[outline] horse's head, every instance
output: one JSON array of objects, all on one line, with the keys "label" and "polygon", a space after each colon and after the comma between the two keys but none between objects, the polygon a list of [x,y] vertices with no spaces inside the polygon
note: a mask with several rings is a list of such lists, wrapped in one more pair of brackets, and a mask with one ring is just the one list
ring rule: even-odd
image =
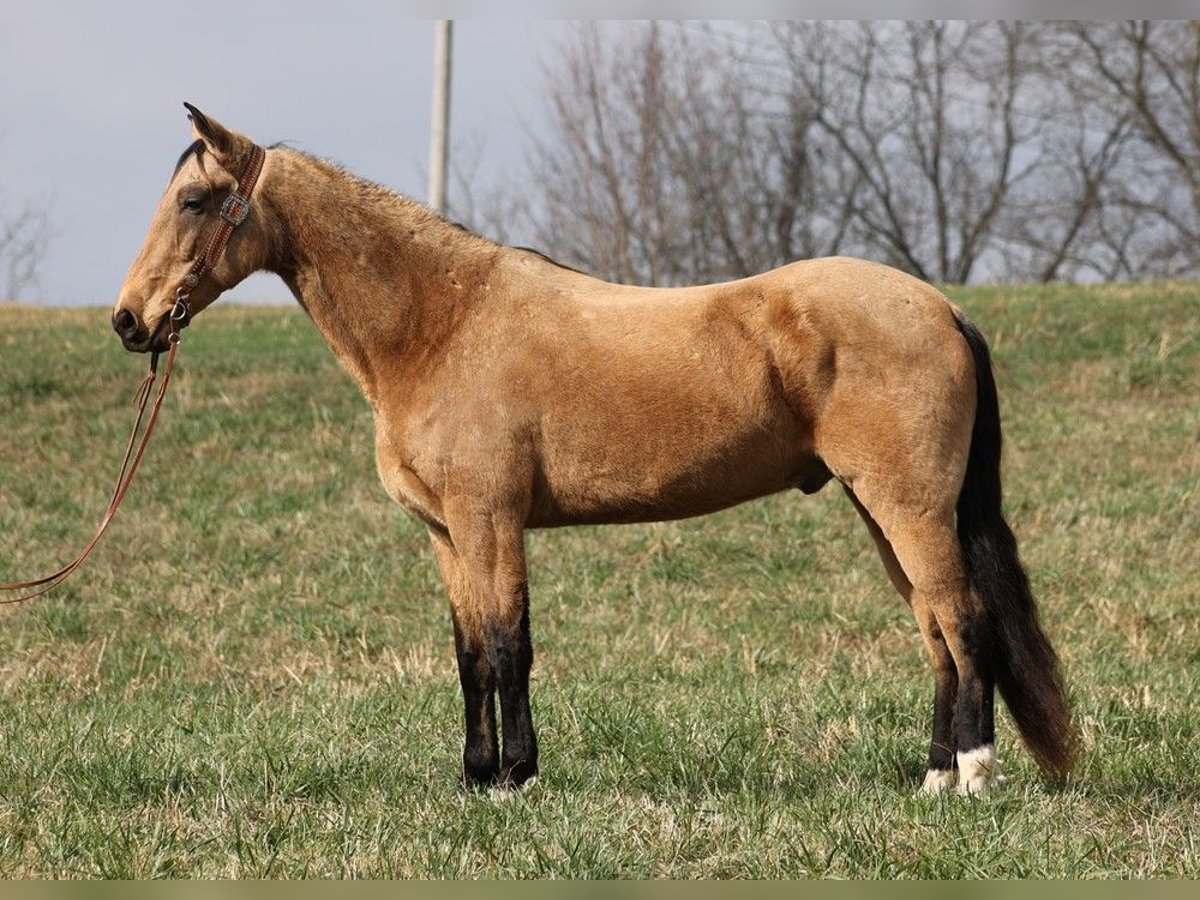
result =
[{"label": "horse's head", "polygon": [[[161,351],[167,349],[171,313],[189,274],[223,227],[241,212],[227,200],[237,192],[239,179],[247,169],[257,149],[251,139],[227,129],[187,103],[194,141],[184,152],[154,214],[142,248],[127,273],[112,318],[113,326],[128,351]],[[233,229],[222,254],[207,253],[210,263],[195,284],[186,286],[188,316],[194,316],[227,290],[264,265],[267,249],[267,233],[259,203],[254,203],[248,216]]]}]

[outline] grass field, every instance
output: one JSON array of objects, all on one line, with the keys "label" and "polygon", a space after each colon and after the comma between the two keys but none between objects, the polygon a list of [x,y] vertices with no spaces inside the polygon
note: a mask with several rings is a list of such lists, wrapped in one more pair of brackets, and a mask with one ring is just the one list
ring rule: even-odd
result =
[{"label": "grass field", "polygon": [[[541,782],[511,801],[457,793],[460,704],[447,611],[422,529],[387,501],[375,477],[370,412],[300,311],[215,307],[188,330],[162,423],[126,505],[88,566],[53,594],[0,615],[0,877],[304,876],[1041,877],[1200,876],[1200,284],[1137,287],[971,289],[952,292],[992,340],[1006,428],[1007,507],[1070,682],[1084,749],[1076,774],[1064,787],[1044,782],[1002,716],[999,751],[1010,780],[987,798],[919,798],[933,685],[911,615],[887,583],[868,537],[841,491],[775,497],[704,519],[661,525],[533,533],[529,542],[535,650],[533,701],[543,750]],[[60,311],[0,308],[0,582],[53,570],[84,542],[103,507],[129,422],[128,398],[146,361],[122,353],[101,309]]]}]

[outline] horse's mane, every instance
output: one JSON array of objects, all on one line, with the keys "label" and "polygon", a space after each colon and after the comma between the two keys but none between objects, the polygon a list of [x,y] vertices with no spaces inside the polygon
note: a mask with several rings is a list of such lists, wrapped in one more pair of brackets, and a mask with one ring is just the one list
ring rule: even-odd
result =
[{"label": "horse's mane", "polygon": [[535,248],[521,245],[522,246],[513,246],[511,248],[532,254],[553,265],[562,269],[584,275],[589,274],[577,268],[563,263],[551,257],[542,251]]},{"label": "horse's mane", "polygon": [[423,221],[449,227],[456,233],[473,241],[484,242],[486,246],[507,248],[530,253],[559,268],[581,274],[586,274],[575,268],[559,262],[542,251],[528,246],[506,245],[480,234],[458,221],[443,216],[422,203],[387,186],[355,174],[337,161],[311,154],[288,145],[284,141],[270,145],[270,149],[281,148],[305,158],[324,170],[345,181],[368,202],[379,202],[385,204],[398,204],[410,214],[415,213]]}]

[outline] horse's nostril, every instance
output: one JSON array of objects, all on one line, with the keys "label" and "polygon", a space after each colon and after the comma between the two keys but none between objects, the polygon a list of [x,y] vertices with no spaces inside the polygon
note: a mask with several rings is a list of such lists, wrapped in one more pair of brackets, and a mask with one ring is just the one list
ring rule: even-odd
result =
[{"label": "horse's nostril", "polygon": [[135,315],[128,309],[120,309],[113,315],[113,328],[121,337],[131,337],[136,330],[137,326],[137,320]]}]

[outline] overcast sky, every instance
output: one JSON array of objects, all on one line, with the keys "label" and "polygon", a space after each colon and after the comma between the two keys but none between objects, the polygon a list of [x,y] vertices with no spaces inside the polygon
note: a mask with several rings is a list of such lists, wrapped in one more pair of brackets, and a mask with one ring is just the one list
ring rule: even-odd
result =
[{"label": "overcast sky", "polygon": [[[184,99],[264,144],[285,139],[300,149],[335,159],[358,174],[424,200],[431,94],[433,23],[401,18],[399,4],[287,0],[283,2],[68,2],[64,0],[5,0],[0,11],[0,191],[11,206],[24,198],[47,197],[56,231],[39,284],[23,301],[47,304],[112,303],[180,151],[191,140]],[[455,23],[451,122],[454,139],[479,146],[480,177],[493,179],[522,165],[528,132],[544,107],[542,61],[551,59],[566,25],[556,22],[479,20]],[[240,299],[291,300],[280,280],[262,274],[247,281],[233,296]]]}]

